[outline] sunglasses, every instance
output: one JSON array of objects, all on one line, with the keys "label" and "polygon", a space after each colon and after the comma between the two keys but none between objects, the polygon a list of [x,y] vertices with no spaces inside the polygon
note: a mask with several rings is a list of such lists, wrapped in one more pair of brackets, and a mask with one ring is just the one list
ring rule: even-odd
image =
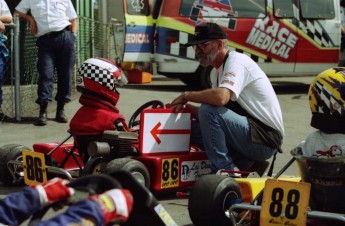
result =
[{"label": "sunglasses", "polygon": [[212,43],[212,41],[207,41],[209,42],[205,42],[200,44],[193,45],[193,48],[194,50],[199,49],[203,51],[206,49],[209,43]]}]

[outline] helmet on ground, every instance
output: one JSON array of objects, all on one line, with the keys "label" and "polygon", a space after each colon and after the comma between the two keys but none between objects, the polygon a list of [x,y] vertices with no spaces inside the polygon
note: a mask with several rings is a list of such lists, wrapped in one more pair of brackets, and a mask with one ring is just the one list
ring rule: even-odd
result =
[{"label": "helmet on ground", "polygon": [[90,58],[85,61],[78,70],[77,74],[76,83],[77,90],[82,93],[86,93],[106,100],[110,102],[115,105],[117,104],[119,98],[119,94],[116,89],[116,84],[123,85],[127,83],[127,79],[123,72],[116,64],[116,63],[104,58]]},{"label": "helmet on ground", "polygon": [[334,67],[326,70],[317,75],[317,76],[311,84],[308,92],[309,98],[310,107],[312,114],[311,126],[326,132],[333,133],[345,133],[345,67]]}]

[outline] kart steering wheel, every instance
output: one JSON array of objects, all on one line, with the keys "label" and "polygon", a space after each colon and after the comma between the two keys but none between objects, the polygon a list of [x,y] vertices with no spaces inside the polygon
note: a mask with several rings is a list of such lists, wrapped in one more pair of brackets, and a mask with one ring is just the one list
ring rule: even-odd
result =
[{"label": "kart steering wheel", "polygon": [[136,120],[140,114],[143,110],[148,108],[151,107],[152,109],[160,107],[160,108],[164,108],[164,103],[158,100],[153,100],[144,104],[135,111],[131,117],[129,121],[128,126],[130,128],[132,128],[139,125],[140,124],[140,120]]},{"label": "kart steering wheel", "polygon": [[57,210],[67,205],[71,205],[86,198],[91,195],[97,194],[101,194],[108,190],[112,189],[117,188],[121,189],[122,187],[120,183],[115,179],[108,175],[102,174],[96,175],[87,175],[73,180],[66,185],[75,189],[75,194],[66,200],[61,200],[57,202],[50,204],[32,215],[29,225],[32,223],[37,223],[41,221],[50,208]]}]

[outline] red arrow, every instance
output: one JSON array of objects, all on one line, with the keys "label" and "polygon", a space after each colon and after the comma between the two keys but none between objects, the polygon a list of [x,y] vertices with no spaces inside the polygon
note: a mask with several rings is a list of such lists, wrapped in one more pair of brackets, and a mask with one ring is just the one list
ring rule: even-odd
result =
[{"label": "red arrow", "polygon": [[161,124],[159,121],[156,126],[151,130],[151,133],[153,137],[159,145],[161,142],[161,141],[158,136],[158,135],[163,134],[190,134],[190,130],[185,129],[187,130],[170,129],[160,129],[158,128],[162,125]]}]

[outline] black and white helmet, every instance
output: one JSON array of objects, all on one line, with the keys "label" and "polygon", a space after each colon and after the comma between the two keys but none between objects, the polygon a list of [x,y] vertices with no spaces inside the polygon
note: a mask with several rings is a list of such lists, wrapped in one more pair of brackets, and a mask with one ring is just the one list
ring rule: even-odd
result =
[{"label": "black and white helmet", "polygon": [[116,65],[116,63],[104,58],[90,58],[85,61],[78,70],[77,74],[76,85],[78,91],[82,93],[86,93],[100,97],[109,101],[115,105],[119,98],[119,94],[116,89],[116,84],[123,85],[127,84],[127,79],[125,75],[121,69]]}]

